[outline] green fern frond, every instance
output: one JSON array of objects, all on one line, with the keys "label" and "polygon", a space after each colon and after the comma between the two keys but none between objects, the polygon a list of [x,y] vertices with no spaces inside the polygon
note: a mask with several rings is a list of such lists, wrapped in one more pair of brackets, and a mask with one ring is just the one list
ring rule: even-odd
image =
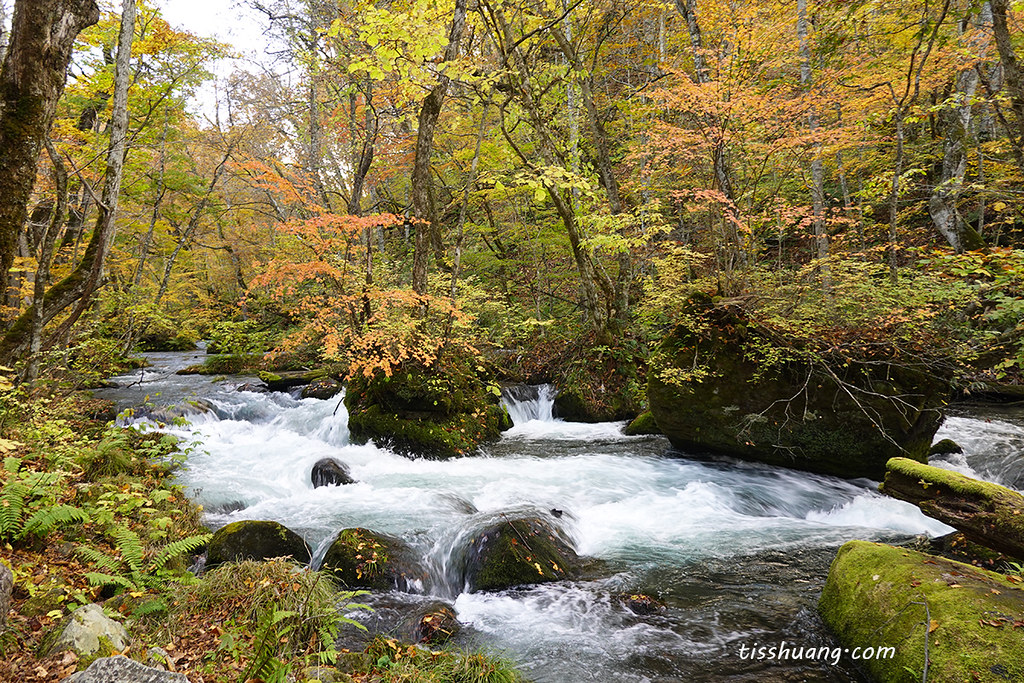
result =
[{"label": "green fern frond", "polygon": [[116,542],[116,547],[120,552],[125,563],[131,572],[141,572],[143,568],[145,549],[139,537],[135,532],[128,528],[123,526],[117,526],[110,532]]},{"label": "green fern frond", "polygon": [[164,546],[153,561],[152,566],[152,571],[156,571],[160,569],[171,559],[179,555],[191,552],[204,545],[212,538],[212,534],[201,534],[177,540]]},{"label": "green fern frond", "polygon": [[52,507],[44,508],[36,511],[26,522],[23,529],[23,534],[34,533],[38,535],[46,534],[57,526],[75,523],[86,523],[90,520],[88,514],[80,508],[68,505],[59,505]]},{"label": "green fern frond", "polygon": [[20,467],[23,459],[13,456],[8,456],[4,458],[4,470],[11,474],[16,473]]},{"label": "green fern frond", "polygon": [[98,586],[113,585],[121,587],[127,590],[134,590],[138,587],[131,581],[122,576],[107,574],[99,572],[87,572],[85,576],[90,585]]},{"label": "green fern frond", "polygon": [[0,538],[15,538],[19,536],[23,528],[22,519],[25,508],[25,501],[29,492],[28,486],[22,481],[16,480],[7,483],[0,492]]},{"label": "green fern frond", "polygon": [[77,546],[76,553],[87,561],[92,563],[101,569],[110,572],[120,572],[122,569],[121,563],[116,560],[93,548],[85,546]]}]

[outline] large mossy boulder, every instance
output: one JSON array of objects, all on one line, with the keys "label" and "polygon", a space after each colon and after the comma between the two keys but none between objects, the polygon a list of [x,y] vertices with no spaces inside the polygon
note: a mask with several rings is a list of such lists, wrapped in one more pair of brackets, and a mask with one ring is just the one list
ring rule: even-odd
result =
[{"label": "large mossy boulder", "polygon": [[465,584],[472,590],[500,590],[516,586],[556,581],[575,577],[581,564],[580,559],[565,535],[549,521],[538,517],[522,517],[514,519],[506,519],[488,526],[470,537],[465,570]]},{"label": "large mossy boulder", "polygon": [[[833,562],[819,604],[820,615],[848,652],[861,647],[859,661],[877,681],[910,683],[920,681],[927,661],[929,683],[961,683],[965,681],[1024,681],[1024,591],[1019,580],[969,565],[907,549],[862,541],[852,541],[842,546]],[[867,647],[874,656],[865,657]]]},{"label": "large mossy boulder", "polygon": [[366,588],[380,590],[399,590],[409,592],[421,592],[428,575],[415,552],[401,539],[360,528],[341,530],[326,552],[320,568],[348,588]]},{"label": "large mossy boulder", "polygon": [[207,567],[211,568],[219,564],[247,560],[261,560],[278,557],[291,557],[297,562],[305,564],[310,561],[311,555],[309,547],[299,535],[277,522],[270,521],[243,520],[228,524],[215,532],[208,545],[207,556]]},{"label": "large mossy boulder", "polygon": [[405,369],[388,376],[380,375],[370,379],[361,377],[350,380],[344,401],[349,414],[350,439],[359,445],[372,439],[378,446],[406,456],[443,459],[471,454],[482,443],[497,440],[502,432],[512,426],[507,413],[499,403],[500,392],[490,391],[488,385],[472,372],[455,366],[443,371],[424,370],[419,368]]},{"label": "large mossy boulder", "polygon": [[677,449],[693,453],[712,453],[837,476],[882,478],[888,458],[900,456],[924,461],[942,418],[941,408],[948,393],[947,382],[904,360],[885,356],[836,360],[788,346],[750,322],[737,307],[715,304],[705,297],[690,301],[689,325],[678,325],[661,343],[648,371],[648,400],[655,423]]}]

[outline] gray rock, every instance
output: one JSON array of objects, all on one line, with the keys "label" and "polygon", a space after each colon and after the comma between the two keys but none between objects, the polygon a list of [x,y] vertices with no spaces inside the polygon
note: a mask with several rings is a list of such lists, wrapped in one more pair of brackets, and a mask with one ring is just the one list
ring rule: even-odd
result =
[{"label": "gray rock", "polygon": [[46,652],[50,654],[70,649],[80,656],[86,657],[104,653],[103,649],[123,650],[129,645],[129,634],[123,625],[105,616],[100,605],[90,604],[79,608],[74,612],[61,633]]},{"label": "gray rock", "polygon": [[13,586],[13,574],[11,568],[7,566],[4,562],[0,562],[0,629],[6,624],[8,612],[10,608]]},{"label": "gray rock", "polygon": [[63,680],[62,683],[189,683],[188,678],[183,674],[170,672],[148,667],[125,656],[120,656],[97,659],[86,669]]},{"label": "gray rock", "polygon": [[318,461],[313,465],[311,473],[311,481],[314,488],[325,486],[332,486],[350,484],[356,482],[352,478],[346,465],[332,458],[325,458]]}]

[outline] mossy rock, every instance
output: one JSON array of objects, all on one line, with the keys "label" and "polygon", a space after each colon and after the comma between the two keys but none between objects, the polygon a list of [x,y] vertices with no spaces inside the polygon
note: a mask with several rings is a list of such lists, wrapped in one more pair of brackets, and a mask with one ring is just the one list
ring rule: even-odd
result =
[{"label": "mossy rock", "polygon": [[402,632],[403,639],[413,643],[440,645],[446,643],[459,633],[461,626],[453,606],[444,602],[436,601],[423,606],[407,619],[403,625]]},{"label": "mossy rock", "polygon": [[628,436],[651,435],[660,435],[662,433],[650,411],[645,411],[638,416],[624,428],[624,434]]},{"label": "mossy rock", "polygon": [[841,547],[831,567],[819,604],[820,615],[846,649],[891,648],[892,656],[857,660],[876,680],[896,683],[921,681],[925,662],[925,641],[928,654],[928,679],[930,683],[961,683],[965,681],[1024,681],[1024,639],[1019,624],[1024,623],[1024,594],[1020,580],[951,560],[906,549],[862,541],[851,541]]},{"label": "mossy rock", "polygon": [[420,591],[428,577],[417,556],[407,544],[400,539],[361,528],[352,528],[341,530],[326,552],[320,568],[345,587],[384,590]]},{"label": "mossy rock", "polygon": [[939,441],[932,445],[929,451],[930,456],[950,454],[959,454],[964,452],[961,446],[951,439],[946,438]]},{"label": "mossy rock", "polygon": [[221,563],[247,560],[262,560],[277,557],[290,557],[299,563],[308,564],[311,558],[310,548],[299,535],[277,522],[267,521],[243,520],[228,524],[215,532],[208,545],[207,567],[211,568]]},{"label": "mossy rock", "polygon": [[465,571],[465,584],[472,590],[500,590],[516,586],[549,582],[573,578],[578,574],[580,559],[564,534],[548,521],[537,517],[523,517],[516,519],[507,519],[484,528],[470,538]]},{"label": "mossy rock", "polygon": [[390,377],[358,378],[350,381],[344,400],[349,416],[350,439],[358,445],[372,440],[379,446],[405,456],[444,459],[472,454],[482,443],[498,440],[502,431],[511,428],[512,423],[498,396],[490,392],[482,381],[470,373],[456,371],[449,375],[439,376],[423,371],[405,370]]},{"label": "mossy rock", "polygon": [[343,390],[343,385],[339,382],[329,377],[322,377],[313,381],[302,389],[301,398],[313,398],[321,400],[327,400],[333,398]]},{"label": "mossy rock", "polygon": [[[676,448],[691,453],[712,453],[837,476],[882,478],[888,458],[899,456],[925,461],[942,417],[941,409],[949,392],[948,383],[908,364],[882,357],[846,362],[825,369],[820,362],[803,361],[798,350],[781,348],[776,339],[769,339],[735,309],[696,298],[691,301],[689,315],[701,321],[700,325],[678,326],[660,345],[648,374],[648,400],[655,422]],[[779,350],[789,358],[775,363],[764,360]]]},{"label": "mossy rock", "polygon": [[315,369],[314,370],[278,371],[280,372],[260,371],[258,375],[259,379],[265,383],[270,391],[284,392],[294,387],[305,386],[327,377],[327,369]]}]

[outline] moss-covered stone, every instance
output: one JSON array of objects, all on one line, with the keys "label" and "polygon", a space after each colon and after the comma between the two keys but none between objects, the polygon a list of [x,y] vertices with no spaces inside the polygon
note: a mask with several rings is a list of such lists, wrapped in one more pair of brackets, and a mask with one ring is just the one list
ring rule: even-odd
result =
[{"label": "moss-covered stone", "polygon": [[921,681],[927,643],[929,683],[961,683],[965,681],[1024,681],[1024,594],[1019,583],[1001,575],[961,563],[905,549],[861,541],[852,541],[842,546],[833,562],[819,604],[820,616],[847,649],[892,648],[892,657],[877,656],[858,660],[876,680],[895,683]]},{"label": "moss-covered stone", "polygon": [[883,357],[825,365],[823,360],[809,361],[794,349],[790,354],[775,339],[769,339],[735,309],[695,299],[690,314],[701,323],[678,326],[661,344],[648,373],[648,404],[659,427],[677,449],[692,452],[708,452],[838,476],[882,478],[888,458],[902,455],[924,461],[942,417],[941,410],[947,390],[946,382],[914,367]]},{"label": "moss-covered stone", "polygon": [[929,452],[929,456],[939,455],[964,453],[961,446],[951,439],[946,438],[939,441],[932,445]]},{"label": "moss-covered stone", "polygon": [[541,583],[573,578],[577,574],[580,561],[575,551],[561,532],[546,520],[533,517],[508,519],[490,526],[473,535],[469,541],[465,578],[465,583],[473,590],[499,590],[516,586]]},{"label": "moss-covered stone", "polygon": [[306,564],[310,561],[311,555],[309,547],[299,535],[277,522],[270,521],[243,520],[228,524],[215,532],[208,545],[207,567],[211,568],[224,562],[235,562],[248,559],[261,560],[277,557],[292,557],[295,561]]},{"label": "moss-covered stone", "polygon": [[343,387],[341,383],[329,377],[323,377],[313,381],[302,389],[301,398],[313,398],[321,400],[327,400],[334,397],[342,391]]},{"label": "moss-covered stone", "polygon": [[396,589],[405,591],[422,590],[423,583],[427,578],[427,573],[410,547],[400,539],[361,528],[342,529],[327,550],[320,568],[348,588],[365,588],[381,590],[391,590]]},{"label": "moss-covered stone", "polygon": [[350,381],[345,398],[345,404],[349,414],[350,437],[354,443],[365,443],[371,439],[379,446],[403,455],[443,459],[471,454],[480,444],[498,439],[501,433],[512,425],[507,413],[500,404],[498,395],[487,390],[487,386],[478,377],[463,370],[441,375],[421,370],[406,369],[389,377],[357,378]]},{"label": "moss-covered stone", "polygon": [[628,436],[649,435],[657,435],[662,433],[650,411],[645,411],[638,416],[627,425],[624,430],[624,434]]}]

